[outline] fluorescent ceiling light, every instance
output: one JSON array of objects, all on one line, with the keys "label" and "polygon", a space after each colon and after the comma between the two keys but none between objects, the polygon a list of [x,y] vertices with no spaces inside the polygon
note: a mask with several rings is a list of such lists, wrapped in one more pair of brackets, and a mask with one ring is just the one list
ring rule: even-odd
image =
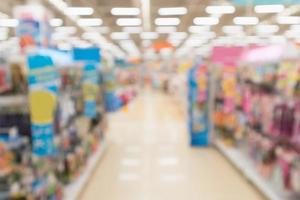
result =
[{"label": "fluorescent ceiling light", "polygon": [[300,25],[291,25],[290,28],[292,30],[300,30]]},{"label": "fluorescent ceiling light", "polygon": [[98,27],[97,26],[96,31],[98,31],[102,34],[106,34],[110,32],[110,28],[106,26],[100,26],[102,27]]},{"label": "fluorescent ceiling light", "polygon": [[206,9],[205,9],[208,14],[231,14],[235,12],[235,7],[230,5],[225,5],[223,6],[207,6]]},{"label": "fluorescent ceiling light", "polygon": [[49,23],[50,23],[50,26],[55,27],[62,26],[63,24],[63,20],[59,18],[55,18],[51,19]]},{"label": "fluorescent ceiling light", "polygon": [[102,25],[103,21],[99,18],[82,18],[78,20],[77,23],[80,26],[98,26]]},{"label": "fluorescent ceiling light", "polygon": [[143,29],[142,27],[125,27],[121,30],[124,32],[131,33],[140,33],[144,30]]},{"label": "fluorescent ceiling light", "polygon": [[256,6],[255,7],[255,12],[258,13],[279,13],[283,11],[284,10],[284,6],[282,5],[258,5]]},{"label": "fluorescent ceiling light", "polygon": [[115,40],[122,40],[129,39],[129,34],[124,32],[114,32],[111,34],[111,38]]},{"label": "fluorescent ceiling light", "polygon": [[242,26],[237,25],[235,26],[224,26],[222,27],[222,31],[227,34],[234,34],[244,32],[244,27]]},{"label": "fluorescent ceiling light", "polygon": [[155,24],[159,26],[175,26],[180,24],[180,19],[178,18],[156,18],[155,20]]},{"label": "fluorescent ceiling light", "polygon": [[19,25],[19,21],[16,19],[0,19],[0,27],[17,27]]},{"label": "fluorescent ceiling light", "polygon": [[262,25],[258,25],[254,28],[256,28],[256,32],[259,34],[263,34],[263,35],[267,34],[271,34],[275,33],[279,31],[279,26],[277,25],[266,25],[260,24]]},{"label": "fluorescent ceiling light", "polygon": [[300,24],[300,17],[296,16],[278,16],[277,18],[277,22],[280,24]]},{"label": "fluorescent ceiling light", "polygon": [[158,11],[159,15],[165,15],[163,16],[170,15],[183,15],[187,14],[187,8],[183,7],[169,7],[167,8],[160,8]]},{"label": "fluorescent ceiling light", "polygon": [[177,28],[173,26],[163,26],[159,27],[156,27],[156,32],[161,33],[172,33],[177,31]]},{"label": "fluorescent ceiling light", "polygon": [[156,39],[159,37],[159,34],[155,32],[144,32],[140,34],[141,39],[147,40]]},{"label": "fluorescent ceiling light", "polygon": [[58,32],[55,32],[51,35],[51,39],[55,41],[59,40],[63,40],[68,38],[68,34],[66,34]]},{"label": "fluorescent ceiling light", "polygon": [[193,19],[194,24],[199,25],[215,25],[219,23],[219,19],[216,17],[196,17],[195,19],[194,17],[194,21]]},{"label": "fluorescent ceiling light", "polygon": [[82,34],[82,38],[88,40],[95,40],[99,38],[100,37],[100,33],[95,31],[93,32],[85,32]]},{"label": "fluorescent ceiling light", "polygon": [[120,26],[138,26],[142,24],[142,22],[140,18],[119,18],[118,20],[117,18],[116,24]]},{"label": "fluorescent ceiling light", "polygon": [[55,28],[56,33],[57,32],[60,32],[64,34],[75,34],[77,32],[77,28],[72,26],[61,26],[63,27],[59,27]]},{"label": "fluorescent ceiling light", "polygon": [[140,14],[140,10],[139,8],[127,7],[115,7],[117,8],[112,8],[111,13],[113,15],[120,16],[118,15],[129,16],[133,16],[138,15]]},{"label": "fluorescent ceiling light", "polygon": [[169,39],[175,39],[179,40],[184,39],[186,38],[188,34],[185,32],[173,32],[175,33],[171,33],[169,36]]},{"label": "fluorescent ceiling light", "polygon": [[65,43],[59,43],[57,46],[57,48],[63,51],[70,51],[72,49],[72,45],[68,43],[64,42]]},{"label": "fluorescent ceiling light", "polygon": [[233,20],[235,24],[240,25],[255,25],[259,23],[259,19],[256,17],[235,17]]},{"label": "fluorescent ceiling light", "polygon": [[288,30],[285,32],[285,36],[289,38],[298,38],[300,36],[300,32],[297,30]]},{"label": "fluorescent ceiling light", "polygon": [[208,26],[190,26],[189,28],[189,32],[194,33],[199,33],[203,32],[211,30],[210,29],[210,27]]},{"label": "fluorescent ceiling light", "polygon": [[192,47],[196,47],[201,45],[207,42],[207,40],[205,39],[188,39],[184,44],[185,46]]},{"label": "fluorescent ceiling light", "polygon": [[284,36],[278,35],[273,35],[275,36],[270,36],[270,38],[269,39],[271,43],[280,44],[284,44],[288,41],[287,40]]},{"label": "fluorescent ceiling light", "polygon": [[207,39],[211,39],[215,37],[216,37],[216,33],[211,31],[207,31],[209,32],[205,32],[197,34],[193,34],[189,37],[192,38],[196,39],[195,38],[199,39],[199,38],[203,39],[203,38]]},{"label": "fluorescent ceiling light", "polygon": [[69,7],[65,10],[65,14],[68,15],[72,16],[73,15],[92,15],[94,13],[94,9],[90,7]]}]

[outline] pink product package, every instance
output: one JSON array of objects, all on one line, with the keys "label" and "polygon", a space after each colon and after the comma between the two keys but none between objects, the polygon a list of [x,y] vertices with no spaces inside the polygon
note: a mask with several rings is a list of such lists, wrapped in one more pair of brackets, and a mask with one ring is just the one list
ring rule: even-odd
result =
[{"label": "pink product package", "polygon": [[224,102],[224,112],[226,113],[230,113],[234,111],[235,109],[235,102],[233,97],[225,97]]},{"label": "pink product package", "polygon": [[250,89],[245,89],[245,91],[242,102],[243,111],[244,111],[247,116],[250,113],[251,109],[251,96],[252,98],[251,94],[252,96]]}]

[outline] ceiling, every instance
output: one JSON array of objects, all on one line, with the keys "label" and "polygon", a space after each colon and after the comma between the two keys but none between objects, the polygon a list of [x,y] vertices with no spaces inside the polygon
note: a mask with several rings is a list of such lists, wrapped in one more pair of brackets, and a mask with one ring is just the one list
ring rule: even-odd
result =
[{"label": "ceiling", "polygon": [[[180,18],[180,23],[177,27],[177,32],[186,32],[189,34],[189,28],[193,23],[194,17],[211,16],[205,12],[205,8],[209,5],[213,5],[232,4],[232,1],[220,0],[149,0],[150,4],[149,10],[150,12],[149,16],[150,26],[151,27],[146,30],[144,26],[144,31],[151,32],[155,31],[156,26],[154,23],[155,19],[159,17],[176,17]],[[110,36],[112,32],[119,32],[123,29],[115,23],[117,19],[125,16],[113,16],[111,13],[111,9],[115,7],[133,7],[142,8],[142,2],[148,0],[63,0],[71,7],[92,7],[95,11],[93,15],[87,17],[100,18],[104,21],[102,27],[109,27],[109,32],[101,34],[109,44],[111,42],[118,46],[120,42],[117,40],[112,40]],[[237,16],[254,16],[259,17],[260,24],[277,24],[276,19],[277,14],[258,14],[254,12],[254,6],[252,5],[244,6],[246,5],[235,5],[236,11],[232,14],[226,14],[218,16],[220,21],[218,25],[211,26],[210,30],[216,33],[216,38],[227,35],[222,31],[222,27],[226,25],[234,25],[233,18]],[[50,3],[51,0],[40,0],[40,2],[50,9],[54,17],[63,19],[64,23],[64,26],[75,26],[77,24],[56,7]],[[188,11],[187,14],[179,16],[159,16],[158,9],[165,7],[186,7]],[[2,0],[0,7],[0,11],[11,16],[13,15],[12,11],[14,6],[19,5],[23,5],[29,1],[23,0]],[[296,16],[300,14],[300,9],[298,4],[286,6],[285,14]],[[143,44],[139,34],[130,34],[130,38],[141,52],[144,50]],[[254,30],[255,26],[245,26],[245,31],[246,35],[255,35]],[[167,39],[170,34],[159,34],[158,38],[151,41],[163,41]],[[280,28],[276,35],[282,34],[290,27],[286,25],[280,25]],[[78,28],[77,36],[81,36],[82,33],[88,29]],[[133,16],[136,17],[140,17],[144,24],[143,8],[140,16]],[[177,48],[183,47],[184,40]],[[235,1],[241,2],[245,0],[236,0]],[[94,28],[94,32],[100,29]],[[64,1],[62,0],[52,0],[54,1]],[[210,43],[214,38],[206,43]],[[86,18],[83,15],[82,18]]]}]

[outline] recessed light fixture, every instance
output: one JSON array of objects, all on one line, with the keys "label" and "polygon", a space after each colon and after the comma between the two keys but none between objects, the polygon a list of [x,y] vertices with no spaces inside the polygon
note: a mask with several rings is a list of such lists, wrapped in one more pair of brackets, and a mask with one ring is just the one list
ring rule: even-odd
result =
[{"label": "recessed light fixture", "polygon": [[205,32],[196,34],[193,34],[189,37],[194,39],[196,38],[199,39],[203,39],[203,38],[207,39],[211,39],[216,37],[216,33],[211,31],[207,31],[209,32]]},{"label": "recessed light fixture", "polygon": [[277,18],[277,22],[280,24],[300,24],[300,17],[298,16],[278,16]]},{"label": "recessed light fixture", "polygon": [[95,31],[91,31],[93,32],[85,32],[82,34],[82,38],[88,40],[94,40],[99,38],[100,37],[100,33]]},{"label": "recessed light fixture", "polygon": [[142,27],[125,27],[121,30],[124,32],[131,33],[140,33],[144,30],[143,29]]},{"label": "recessed light fixture", "polygon": [[112,15],[121,16],[119,15],[126,16],[135,16],[140,14],[140,10],[139,8],[127,7],[115,7],[117,8],[112,8],[111,13]]},{"label": "recessed light fixture", "polygon": [[115,32],[111,33],[111,38],[115,40],[125,40],[129,39],[129,34],[124,32]]},{"label": "recessed light fixture", "polygon": [[80,26],[98,26],[102,25],[103,21],[99,18],[82,18],[78,20],[77,23]]},{"label": "recessed light fixture", "polygon": [[177,28],[174,26],[159,26],[161,27],[156,27],[156,32],[161,33],[172,33],[177,31]]},{"label": "recessed light fixture", "polygon": [[281,44],[285,44],[287,41],[286,37],[285,37],[281,35],[273,35],[269,37],[270,42],[272,43]]},{"label": "recessed light fixture", "polygon": [[256,17],[235,17],[233,20],[236,25],[255,25],[259,23],[259,19]]},{"label": "recessed light fixture", "polygon": [[156,18],[155,20],[155,24],[158,26],[175,26],[180,24],[180,19],[178,18]]},{"label": "recessed light fixture", "polygon": [[63,51],[68,51],[72,50],[72,45],[70,43],[62,42],[63,43],[59,43],[57,46],[57,48]]},{"label": "recessed light fixture", "polygon": [[233,26],[227,25],[229,26],[224,26],[222,27],[222,31],[227,34],[233,34],[240,33],[244,31],[244,27],[243,26],[235,25],[237,26]]},{"label": "recessed light fixture", "polygon": [[257,25],[256,28],[255,26],[257,34],[264,35],[273,34],[279,31],[279,26],[277,25],[269,25],[259,24],[261,25]]},{"label": "recessed light fixture", "polygon": [[282,5],[277,5],[273,4],[275,5],[259,5],[255,6],[255,12],[258,13],[279,13],[283,11],[284,10],[284,6]]},{"label": "recessed light fixture", "polygon": [[96,31],[99,31],[99,33],[104,34],[106,34],[110,32],[110,28],[106,26],[103,26],[95,28]]},{"label": "recessed light fixture", "polygon": [[16,19],[0,19],[0,27],[17,27],[19,25],[19,21]]},{"label": "recessed light fixture", "polygon": [[183,7],[168,7],[166,8],[160,8],[158,11],[159,15],[165,15],[163,16],[170,15],[183,15],[187,14],[187,8]]},{"label": "recessed light fixture", "polygon": [[72,34],[76,33],[77,29],[76,27],[72,26],[63,26],[59,27],[56,27],[55,30],[57,33],[60,33],[68,35],[68,34]]},{"label": "recessed light fixture", "polygon": [[292,30],[296,30],[300,32],[300,25],[291,25],[290,28]]},{"label": "recessed light fixture", "polygon": [[299,36],[300,32],[296,30],[288,30],[285,32],[285,36],[288,38],[294,38],[298,37],[299,39]]},{"label": "recessed light fixture", "polygon": [[235,8],[234,6],[228,5],[224,5],[222,6],[207,6],[206,9],[205,9],[208,14],[230,14],[234,13],[236,9]]},{"label": "recessed light fixture", "polygon": [[92,15],[94,13],[94,9],[90,7],[69,7],[65,10],[65,14],[68,15],[72,16],[73,15]]},{"label": "recessed light fixture", "polygon": [[118,20],[117,18],[116,24],[120,26],[139,26],[143,23],[142,22],[140,18],[119,18]]},{"label": "recessed light fixture", "polygon": [[140,34],[141,39],[145,40],[149,40],[156,39],[159,37],[159,34],[155,32],[144,32]]},{"label": "recessed light fixture", "polygon": [[51,19],[49,23],[50,23],[50,26],[55,27],[62,26],[63,24],[63,20],[59,18],[55,18]]},{"label": "recessed light fixture", "polygon": [[215,25],[219,23],[219,18],[215,17],[197,17],[195,18],[194,18],[193,22],[195,23],[193,24],[200,25]]},{"label": "recessed light fixture", "polygon": [[169,36],[169,39],[179,39],[177,40],[185,39],[186,38],[188,34],[185,32],[173,32],[175,33],[171,33]]},{"label": "recessed light fixture", "polygon": [[205,32],[210,30],[210,27],[208,26],[190,26],[188,30],[189,30],[190,33],[198,33]]}]

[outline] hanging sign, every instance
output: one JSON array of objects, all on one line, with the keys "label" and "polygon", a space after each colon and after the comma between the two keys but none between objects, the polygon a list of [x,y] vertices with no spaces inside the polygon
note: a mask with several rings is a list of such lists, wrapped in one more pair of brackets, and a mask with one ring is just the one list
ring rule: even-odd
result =
[{"label": "hanging sign", "polygon": [[84,112],[85,116],[89,118],[95,118],[97,113],[96,98],[98,90],[98,88],[99,80],[96,66],[93,64],[88,64],[84,66],[83,73],[83,82],[82,82],[84,101],[85,101]]},{"label": "hanging sign", "polygon": [[38,55],[30,55],[27,59],[29,70],[28,78],[29,88],[29,102],[31,119],[32,129],[32,145],[34,154],[40,156],[48,156],[53,154],[55,150],[53,142],[54,132],[54,128],[53,124],[57,101],[57,96],[59,81],[59,75],[50,57],[46,56]]},{"label": "hanging sign", "polygon": [[209,125],[208,102],[208,85],[209,83],[208,70],[207,66],[201,64],[194,67],[189,70],[188,80],[189,86],[189,126],[191,141],[191,145],[196,146],[205,146],[209,144]]},{"label": "hanging sign", "polygon": [[99,65],[101,58],[100,49],[98,48],[87,48],[83,49],[77,48],[73,50],[73,59],[76,61],[80,61],[84,63],[83,72],[82,86],[84,99],[84,113],[86,117],[91,118],[95,118],[97,114],[97,110],[96,99],[99,86],[99,76],[97,66],[100,66]]}]

